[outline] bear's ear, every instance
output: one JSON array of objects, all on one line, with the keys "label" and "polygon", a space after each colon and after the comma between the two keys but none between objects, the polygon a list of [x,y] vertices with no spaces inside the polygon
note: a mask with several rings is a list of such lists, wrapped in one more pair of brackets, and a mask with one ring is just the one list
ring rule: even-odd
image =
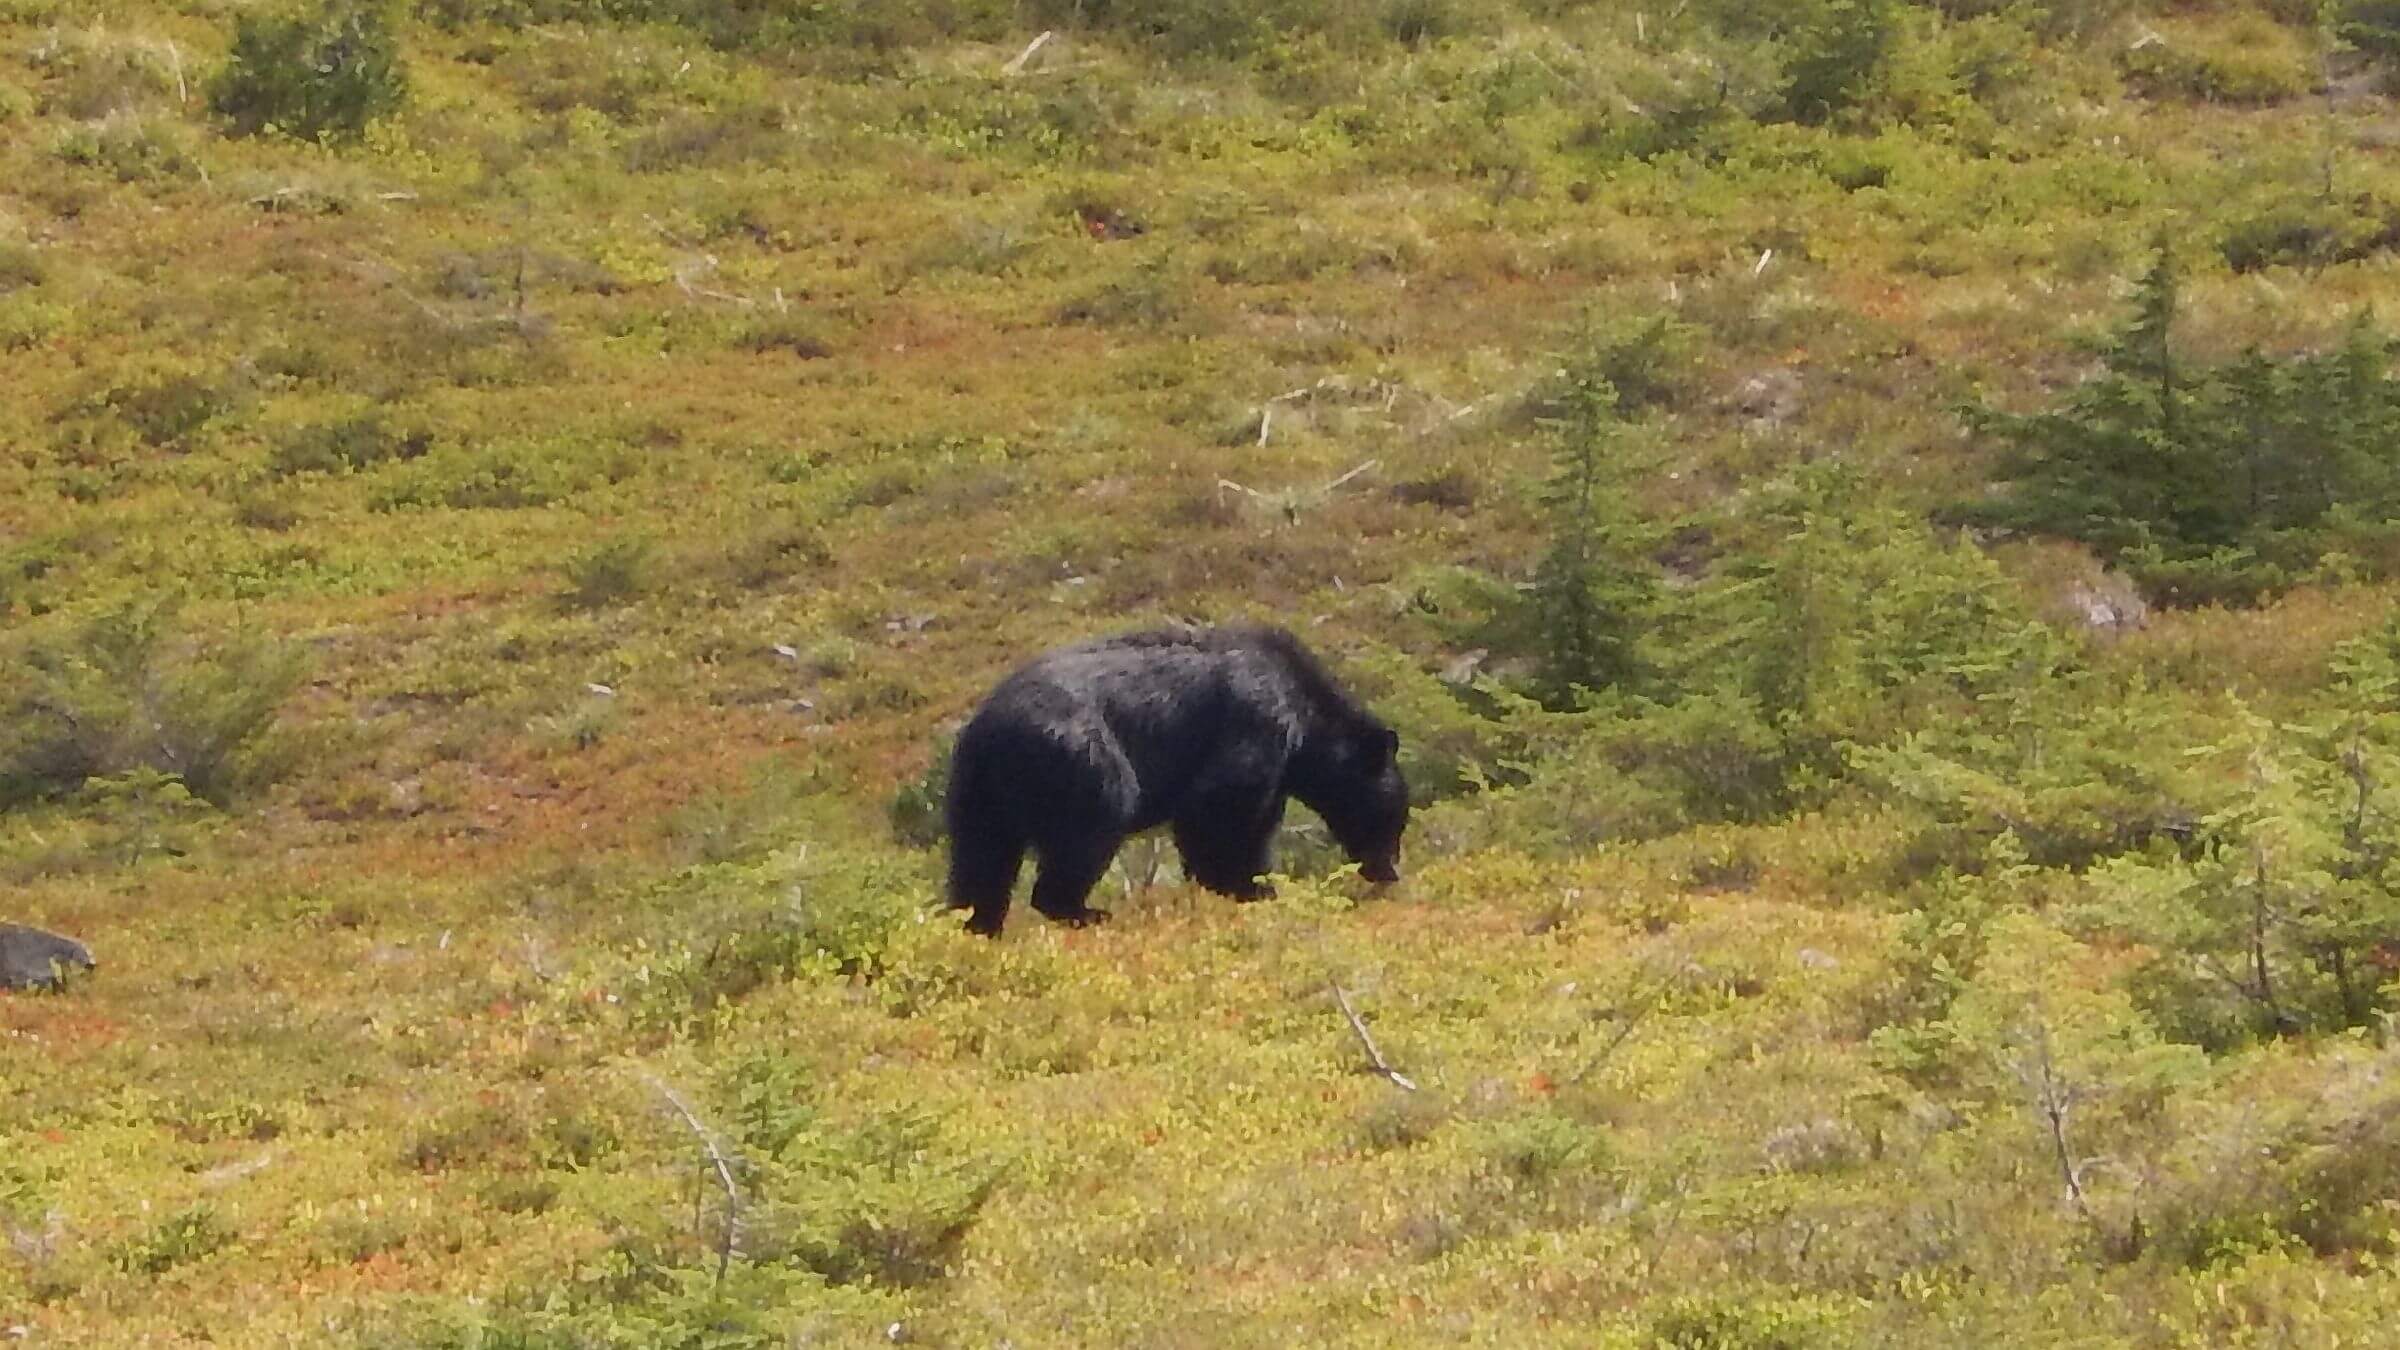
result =
[{"label": "bear's ear", "polygon": [[1399,742],[1397,731],[1388,727],[1378,727],[1368,732],[1362,739],[1363,754],[1371,769],[1378,770],[1395,760]]}]

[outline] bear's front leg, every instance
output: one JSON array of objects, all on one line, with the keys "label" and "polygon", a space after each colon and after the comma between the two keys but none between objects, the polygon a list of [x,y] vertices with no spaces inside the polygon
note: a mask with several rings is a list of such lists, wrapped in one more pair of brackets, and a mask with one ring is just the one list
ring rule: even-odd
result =
[{"label": "bear's front leg", "polygon": [[1055,921],[1079,927],[1106,921],[1110,912],[1087,905],[1088,895],[1106,870],[1121,840],[1113,837],[1057,845],[1041,850],[1031,902],[1036,911]]},{"label": "bear's front leg", "polygon": [[1245,902],[1272,898],[1275,889],[1261,878],[1270,868],[1269,858],[1273,837],[1282,817],[1281,799],[1226,793],[1198,802],[1173,822],[1173,833],[1187,876],[1207,889]]}]

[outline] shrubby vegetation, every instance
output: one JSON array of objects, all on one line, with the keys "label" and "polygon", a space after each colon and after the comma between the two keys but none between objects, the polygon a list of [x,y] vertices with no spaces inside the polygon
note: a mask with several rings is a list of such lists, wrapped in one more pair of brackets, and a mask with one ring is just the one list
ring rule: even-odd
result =
[{"label": "shrubby vegetation", "polygon": [[2100,374],[2075,386],[2059,407],[2033,415],[1979,409],[1972,419],[1980,432],[2005,448],[1998,470],[2009,491],[1971,513],[1979,520],[2076,536],[2124,562],[2163,599],[2174,604],[2249,598],[2303,576],[2333,552],[2380,569],[2389,552],[2388,521],[2400,503],[2400,383],[2388,372],[2389,340],[2362,314],[2327,352],[2276,359],[2254,350],[2217,365],[2192,360],[2176,337],[2177,273],[2164,253],[2142,276],[2126,322],[2097,345]]},{"label": "shrubby vegetation", "polygon": [[2101,876],[2100,910],[2112,927],[2135,937],[2156,954],[2142,980],[2163,1026],[2205,1044],[2224,1046],[2255,1036],[2378,1025],[2387,1009],[2388,966],[2400,945],[2400,880],[2395,872],[2392,738],[2400,732],[2392,697],[2400,688],[2390,627],[2346,645],[2335,660],[2339,672],[2329,707],[2305,721],[2280,723],[2245,709],[2235,709],[2229,738],[2205,751],[2228,766],[2235,783],[2211,812],[2190,823],[2193,845],[2179,855],[2128,859]]},{"label": "shrubby vegetation", "polygon": [[[1703,1346],[2376,1344],[2392,1324],[2395,679],[2389,342],[2388,17],[2377,6],[1852,0],[1644,9],[1544,2],[768,4],[648,0],[78,7],[0,3],[0,851],[1,915],[91,940],[102,965],[67,993],[0,1001],[0,1305],[34,1342],[438,1346],[1510,1342]],[[1293,811],[1272,904],[1206,897],[1144,840],[1103,880],[1115,924],[970,942],[937,903],[944,736],[994,677],[1039,647],[1124,624],[1238,616],[1295,626],[1396,723],[1420,811],[1396,891],[1343,878],[1319,822]]]},{"label": "shrubby vegetation", "polygon": [[310,11],[290,14],[244,14],[239,21],[228,57],[209,90],[211,106],[238,134],[253,135],[273,131],[308,140],[358,138],[374,122],[398,110],[405,101],[408,86],[391,8],[371,0],[327,0]]},{"label": "shrubby vegetation", "polygon": [[271,735],[278,713],[303,677],[301,655],[284,645],[256,638],[202,651],[180,626],[172,603],[136,603],[112,610],[57,636],[28,633],[12,644],[0,706],[0,803],[19,802],[74,790],[91,780],[145,770],[170,776],[201,797],[221,802],[275,770],[278,749]]}]

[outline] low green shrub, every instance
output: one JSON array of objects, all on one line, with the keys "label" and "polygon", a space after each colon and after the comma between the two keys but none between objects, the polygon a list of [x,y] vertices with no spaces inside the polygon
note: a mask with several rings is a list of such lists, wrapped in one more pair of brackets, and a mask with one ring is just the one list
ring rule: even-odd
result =
[{"label": "low green shrub", "polygon": [[2283,194],[2227,221],[2217,249],[2235,272],[2247,272],[2273,266],[2320,267],[2374,256],[2400,243],[2400,211],[2372,196],[2361,194],[2342,196]]},{"label": "low green shrub", "polygon": [[315,472],[350,472],[418,458],[430,451],[433,441],[430,431],[399,425],[381,411],[368,412],[302,427],[284,437],[270,454],[268,465],[273,472],[285,475]]},{"label": "low green shrub", "polygon": [[656,544],[645,536],[626,536],[597,542],[570,558],[563,567],[568,585],[561,599],[572,608],[593,609],[622,603],[646,591],[653,582],[657,558]]},{"label": "low green shrub", "polygon": [[203,647],[184,633],[172,600],[119,607],[63,632],[26,635],[0,664],[0,805],[73,791],[90,779],[144,769],[174,777],[197,796],[219,803],[282,768],[273,732],[283,706],[301,682],[307,665],[298,649],[261,639],[242,639]]},{"label": "low green shrub", "polygon": [[1905,842],[1892,863],[1902,880],[1952,870],[1981,871],[1989,848],[2008,837],[2039,867],[2081,868],[2108,857],[2188,837],[2201,804],[2200,776],[2188,758],[2189,734],[2177,732],[2207,714],[2187,700],[2139,686],[2120,690],[2095,677],[2069,675],[1985,700],[1975,717],[1921,728],[1879,744],[1851,744],[1844,753],[1850,771],[1868,791],[1909,811]]},{"label": "low green shrub", "polygon": [[241,14],[226,62],[209,83],[210,105],[236,135],[284,134],[306,140],[343,140],[361,137],[370,124],[397,111],[407,99],[408,80],[390,7],[375,0],[323,0],[308,12]]},{"label": "low green shrub", "polygon": [[2303,41],[2287,28],[2261,15],[2244,15],[2222,33],[2179,30],[2171,37],[2150,36],[2150,40],[2129,45],[2119,59],[2129,83],[2147,96],[2188,98],[2228,104],[2264,106],[2285,102],[2309,93],[2317,77],[2314,63]]},{"label": "low green shrub", "polygon": [[1829,1343],[1842,1322],[1836,1303],[1831,1299],[1759,1296],[1747,1297],[1728,1291],[1670,1297],[1649,1319],[1646,1344],[1661,1350],[1810,1350]]},{"label": "low green shrub", "polygon": [[895,791],[888,808],[888,816],[894,837],[911,848],[933,848],[946,837],[945,808],[951,764],[952,737],[945,736],[934,742],[926,768],[918,777],[902,785]]},{"label": "low green shrub", "polygon": [[908,1290],[943,1278],[973,1222],[997,1183],[999,1174],[988,1163],[956,1157],[944,1144],[941,1119],[928,1112],[880,1112],[849,1124],[834,1119],[808,1092],[808,1071],[786,1052],[757,1048],[728,1064],[718,1087],[746,1164],[752,1199],[743,1223],[746,1259],[793,1262],[837,1284]]},{"label": "low green shrub", "polygon": [[476,446],[437,444],[423,456],[398,465],[381,474],[366,500],[371,511],[438,509],[524,510],[551,505],[602,483],[616,480],[631,471],[623,459],[590,445],[564,441]]},{"label": "low green shrub", "polygon": [[127,1273],[151,1278],[208,1256],[236,1242],[238,1235],[225,1226],[210,1206],[200,1205],[177,1211],[140,1236],[119,1244],[109,1253],[110,1264]]},{"label": "low green shrub", "polygon": [[660,883],[658,898],[677,912],[679,935],[649,959],[630,1012],[636,1025],[648,1030],[686,1033],[705,1031],[717,1007],[774,981],[808,975],[847,974],[871,978],[883,968],[896,932],[924,909],[928,893],[913,861],[885,853],[809,846],[780,850],[753,861],[695,865]]}]

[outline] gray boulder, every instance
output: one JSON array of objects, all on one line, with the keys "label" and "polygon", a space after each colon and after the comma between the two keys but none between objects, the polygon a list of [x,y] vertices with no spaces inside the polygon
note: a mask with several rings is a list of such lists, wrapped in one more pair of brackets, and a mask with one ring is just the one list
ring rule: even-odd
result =
[{"label": "gray boulder", "polygon": [[69,972],[95,968],[96,960],[82,943],[44,931],[19,925],[0,923],[0,991],[57,987]]}]

